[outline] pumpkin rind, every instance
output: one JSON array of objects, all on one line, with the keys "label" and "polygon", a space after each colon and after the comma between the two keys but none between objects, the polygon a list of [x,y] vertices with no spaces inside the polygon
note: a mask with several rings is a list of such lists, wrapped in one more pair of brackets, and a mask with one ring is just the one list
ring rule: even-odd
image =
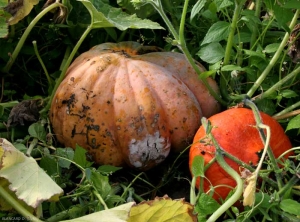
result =
[{"label": "pumpkin rind", "polygon": [[[214,137],[222,149],[249,165],[257,166],[259,160],[259,154],[262,150],[264,146],[259,135],[253,113],[250,109],[242,108],[233,108],[220,113],[219,113],[208,118],[213,128],[211,132]],[[288,137],[285,134],[283,129],[279,123],[270,116],[262,112],[260,113],[263,123],[269,126],[271,131],[271,136],[270,145],[276,158],[292,147]],[[189,157],[189,165],[191,170],[193,158],[198,155],[203,156],[205,164],[209,163],[215,156],[215,147],[209,144],[211,143],[205,139],[206,135],[204,127],[201,126],[194,137],[193,145],[191,147]],[[209,190],[211,186],[226,185],[235,188],[236,184],[235,180],[226,173],[218,163],[214,162],[207,170],[205,173],[206,180],[205,178],[203,186],[205,193]],[[231,189],[227,187],[224,186],[215,188],[213,197],[218,200],[220,198],[225,200]],[[236,171],[240,174],[240,166],[235,162],[225,157],[226,162]],[[199,177],[195,185],[199,188]],[[205,145],[204,140],[209,143]],[[285,156],[287,158],[289,154]]]},{"label": "pumpkin rind", "polygon": [[[179,151],[186,147],[192,139],[199,126],[202,115],[208,116],[219,111],[220,107],[213,97],[209,94],[203,84],[189,65],[181,53],[154,52],[138,55],[154,49],[150,47],[142,47],[139,43],[129,42],[117,43],[119,44],[106,43],[94,47],[89,51],[80,55],[69,68],[64,79],[57,90],[50,109],[50,119],[55,133],[59,142],[74,148],[77,144],[87,149],[95,162],[99,164],[109,164],[119,166],[126,164],[143,170],[151,168],[164,160],[168,155],[170,150]],[[200,105],[199,98],[203,101],[213,104],[211,109],[204,108]],[[211,86],[217,90],[217,86],[213,80],[209,79]]]}]

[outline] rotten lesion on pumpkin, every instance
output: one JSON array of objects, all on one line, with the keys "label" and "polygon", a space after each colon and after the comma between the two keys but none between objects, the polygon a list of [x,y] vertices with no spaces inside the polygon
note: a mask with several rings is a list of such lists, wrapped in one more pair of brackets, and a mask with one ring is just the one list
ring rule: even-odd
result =
[{"label": "rotten lesion on pumpkin", "polygon": [[75,105],[77,101],[75,98],[75,94],[72,94],[67,100],[63,100],[62,102],[63,106],[65,103],[67,106],[67,111],[66,111],[68,115],[78,116],[81,119],[86,117],[87,115],[87,111],[91,109],[90,106],[89,106],[82,104],[81,103],[82,109],[78,111],[80,112],[75,113],[73,110],[75,107],[76,109]]}]

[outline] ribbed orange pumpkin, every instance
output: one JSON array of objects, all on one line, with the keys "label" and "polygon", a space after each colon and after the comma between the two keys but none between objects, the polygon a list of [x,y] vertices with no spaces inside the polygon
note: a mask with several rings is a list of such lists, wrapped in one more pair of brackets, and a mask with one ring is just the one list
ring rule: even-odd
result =
[{"label": "ribbed orange pumpkin", "polygon": [[[251,165],[256,166],[259,161],[259,153],[264,147],[257,129],[256,124],[252,110],[244,108],[233,108],[212,116],[208,119],[213,127],[211,133],[217,141],[221,148],[245,163]],[[209,186],[228,185],[215,188],[213,197],[217,200],[221,197],[224,201],[231,189],[228,186],[235,188],[236,184],[235,180],[227,174],[217,162],[214,162],[207,170],[205,173],[206,178],[203,186],[205,193],[211,188]],[[292,147],[290,140],[285,134],[283,129],[279,123],[270,116],[262,112],[260,113],[263,123],[270,127],[271,133],[270,145],[276,158]],[[189,155],[189,165],[191,170],[193,159],[200,154],[204,159],[206,164],[210,162],[215,156],[215,146],[210,145],[210,141],[207,141],[205,129],[202,125],[195,135],[193,144],[191,147]],[[236,171],[240,174],[240,166],[235,162],[225,157],[226,162]],[[196,187],[199,187],[200,180],[199,177],[196,183]],[[290,153],[285,156],[287,158]]]},{"label": "ribbed orange pumpkin", "polygon": [[[146,47],[134,42],[123,42],[118,44],[112,43],[106,43],[98,45],[78,57],[69,68],[64,79],[57,90],[50,109],[50,118],[54,132],[59,142],[69,147],[74,147],[78,144],[86,149],[96,163],[101,164],[109,164],[117,166],[127,165],[144,170],[151,168],[164,160],[168,155],[171,149],[177,152],[186,147],[191,141],[200,124],[201,116],[211,116],[219,111],[220,107],[216,100],[211,96],[183,55],[175,52],[162,52],[156,47]],[[216,83],[209,77],[208,82],[214,90],[219,91]],[[204,69],[199,63],[200,70]]]}]

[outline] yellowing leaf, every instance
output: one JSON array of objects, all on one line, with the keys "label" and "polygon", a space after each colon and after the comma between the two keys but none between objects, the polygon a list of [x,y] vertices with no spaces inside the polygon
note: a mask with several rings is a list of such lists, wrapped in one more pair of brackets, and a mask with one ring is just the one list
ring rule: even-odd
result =
[{"label": "yellowing leaf", "polygon": [[28,205],[36,209],[40,204],[42,202],[46,200],[54,201],[58,201],[59,197],[63,192],[63,190],[40,168],[36,162],[32,157],[28,157],[18,150],[9,142],[5,139],[0,138],[0,177],[4,178],[10,182],[9,189],[15,192],[18,199],[22,200]]},{"label": "yellowing leaf", "polygon": [[173,200],[166,195],[161,198],[156,197],[153,201],[145,201],[137,205],[132,207],[130,213],[129,217],[128,222],[134,222],[138,221],[149,222],[156,222],[175,221],[192,222],[197,221],[197,217],[193,213],[193,206],[190,204],[184,201],[184,199]]},{"label": "yellowing leaf", "polygon": [[39,3],[39,0],[17,0],[9,3],[4,9],[12,15],[12,16],[8,21],[9,25],[13,25],[17,23],[29,14],[33,7],[35,5]]},{"label": "yellowing leaf", "polygon": [[[17,201],[26,209],[31,213],[35,212],[34,211],[34,208],[31,207],[27,205],[24,201],[20,200],[16,197],[15,193],[8,188],[9,187],[9,183],[6,179],[0,178],[0,186],[5,189],[6,192]],[[1,195],[0,198],[0,211],[12,211],[14,209],[12,205],[5,200]]]},{"label": "yellowing leaf", "polygon": [[245,169],[242,172],[242,178],[246,180],[244,182],[244,186],[243,197],[244,197],[243,201],[243,205],[246,206],[253,206],[253,205],[255,201],[256,183],[257,179],[257,174],[256,172],[252,173],[249,170]]},{"label": "yellowing leaf", "polygon": [[129,212],[131,208],[135,203],[134,202],[130,202],[125,204],[124,204],[117,207],[90,214],[82,217],[70,220],[60,221],[63,222],[93,222],[97,221],[106,222],[125,222],[127,221]]}]

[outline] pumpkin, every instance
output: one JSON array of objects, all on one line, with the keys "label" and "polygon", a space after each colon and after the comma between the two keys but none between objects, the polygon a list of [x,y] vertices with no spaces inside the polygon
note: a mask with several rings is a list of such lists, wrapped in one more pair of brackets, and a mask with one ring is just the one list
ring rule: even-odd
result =
[{"label": "pumpkin", "polygon": [[[211,132],[214,137],[222,149],[234,156],[245,163],[251,165],[256,166],[260,159],[259,154],[263,149],[264,147],[257,129],[256,124],[252,110],[245,108],[233,108],[212,116],[208,119],[213,127]],[[235,180],[226,173],[219,164],[215,161],[205,172],[206,179],[204,179],[203,187],[205,192],[209,191],[210,187],[211,186],[215,187],[213,197],[217,200],[221,199],[225,200],[231,189],[227,186],[235,188],[236,184]],[[276,158],[292,147],[290,140],[285,134],[283,129],[279,123],[270,116],[262,112],[260,112],[263,123],[269,126],[271,131],[270,146]],[[206,138],[206,133],[204,128],[202,125],[195,135],[193,143],[190,149],[189,158],[189,166],[191,171],[193,159],[198,155],[203,157],[205,164],[209,163],[215,156],[215,147]],[[230,159],[224,157],[226,161],[236,172],[240,173],[241,169],[237,163]],[[199,188],[200,178],[197,178],[196,187]],[[217,186],[219,185],[228,185],[226,186]]]},{"label": "pumpkin", "polygon": [[[122,166],[126,165],[143,170],[150,169],[164,160],[168,155],[170,151],[179,152],[189,145],[201,123],[201,116],[208,117],[220,111],[220,105],[210,94],[193,69],[186,60],[183,54],[174,52],[162,52],[158,47],[143,46],[135,42],[122,42],[120,43],[106,43],[98,45],[76,58],[67,71],[64,79],[59,86],[54,96],[50,110],[50,119],[53,129],[58,141],[68,147],[74,148],[77,144],[85,148],[95,163]],[[213,79],[207,78],[208,83],[218,93],[218,87]],[[198,64],[200,70],[205,71],[202,65]]]}]

